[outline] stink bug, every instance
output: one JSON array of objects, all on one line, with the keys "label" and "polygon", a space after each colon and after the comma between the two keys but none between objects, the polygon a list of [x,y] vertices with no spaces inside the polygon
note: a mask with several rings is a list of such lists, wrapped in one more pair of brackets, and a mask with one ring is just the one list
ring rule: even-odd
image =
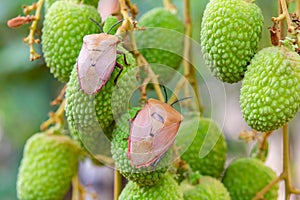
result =
[{"label": "stink bug", "polygon": [[149,98],[145,106],[141,109],[131,121],[130,132],[128,144],[128,156],[132,166],[137,168],[150,166],[151,164],[156,165],[159,160],[168,150],[174,142],[181,122],[183,120],[183,116],[176,110],[171,106],[178,101],[170,105],[155,99]]},{"label": "stink bug", "polygon": [[[112,26],[108,33],[104,33],[101,26],[98,24],[102,33],[98,34],[93,34],[84,36],[83,40],[83,44],[78,57],[76,65],[77,69],[79,83],[82,90],[87,94],[93,94],[100,91],[103,86],[104,86],[111,76],[115,66],[119,67],[121,69],[115,80],[116,81],[124,67],[116,62],[116,57],[117,53],[123,53],[117,51],[117,46],[120,41],[117,36],[108,34],[109,32],[116,24]],[[126,63],[125,54],[124,55],[125,64]],[[120,21],[116,23],[120,23]]]}]

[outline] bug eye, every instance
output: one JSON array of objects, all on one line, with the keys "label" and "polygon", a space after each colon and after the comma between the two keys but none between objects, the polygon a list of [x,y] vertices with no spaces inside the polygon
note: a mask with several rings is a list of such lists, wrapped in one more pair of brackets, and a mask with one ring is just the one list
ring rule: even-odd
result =
[{"label": "bug eye", "polygon": [[158,121],[162,123],[164,123],[164,118],[160,115],[157,113],[155,112],[151,114],[152,117]]}]

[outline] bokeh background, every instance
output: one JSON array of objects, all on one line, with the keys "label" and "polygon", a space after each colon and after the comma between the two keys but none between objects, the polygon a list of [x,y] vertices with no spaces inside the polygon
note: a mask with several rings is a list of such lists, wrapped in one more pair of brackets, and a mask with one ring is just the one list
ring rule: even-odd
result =
[{"label": "bokeh background", "polygon": [[[27,25],[17,29],[9,29],[6,24],[9,19],[22,13],[22,4],[31,4],[34,0],[21,0],[15,1],[1,0],[0,5],[0,124],[0,200],[16,200],[16,183],[18,168],[22,155],[23,147],[27,138],[39,131],[40,124],[47,119],[49,111],[54,111],[57,107],[51,107],[49,103],[56,97],[63,86],[63,84],[54,79],[42,59],[33,62],[29,62],[29,48],[21,41],[29,32]],[[201,53],[197,47],[193,53],[194,63],[197,68],[201,97],[205,107],[204,115],[208,117],[212,116],[217,122],[226,136],[228,147],[229,163],[232,158],[246,156],[248,155],[253,143],[248,144],[237,139],[239,134],[242,130],[249,130],[242,117],[239,105],[239,91],[242,84],[223,84],[209,74],[203,62]],[[113,169],[94,167],[89,161],[80,165],[82,182],[87,185],[94,185],[102,195],[103,199],[112,199]],[[300,184],[300,120],[299,115],[290,123],[291,155],[294,184],[299,188]],[[262,10],[265,20],[260,48],[271,45],[269,37],[268,27],[272,26],[271,16],[277,16],[277,0],[258,0],[257,3]],[[279,174],[282,168],[282,157],[281,130],[273,133],[270,139],[270,152],[266,164],[275,170]],[[193,23],[193,39],[198,43],[202,15],[208,0],[191,0],[191,11]],[[154,7],[162,6],[162,0],[132,0],[133,3],[137,3],[139,10],[139,16]],[[183,0],[174,0],[179,12],[179,16],[183,19]],[[279,199],[283,199],[284,190],[281,189]],[[41,46],[37,45],[37,49],[41,52]]]}]

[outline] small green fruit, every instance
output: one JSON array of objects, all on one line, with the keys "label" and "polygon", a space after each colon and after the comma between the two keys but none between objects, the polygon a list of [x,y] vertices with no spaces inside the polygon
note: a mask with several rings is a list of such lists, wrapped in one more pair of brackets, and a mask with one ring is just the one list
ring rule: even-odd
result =
[{"label": "small green fruit", "polygon": [[263,16],[261,11],[253,1],[243,0],[212,0],[207,4],[202,21],[200,41],[201,41],[203,56],[213,75],[222,81],[230,83],[234,83],[240,81],[243,77],[249,63],[251,59],[257,51],[258,43],[261,37],[263,21]]},{"label": "small green fruit", "polygon": [[200,180],[200,183],[196,185],[191,185],[185,182],[183,182],[180,186],[183,192],[184,196],[184,200],[229,200],[231,199],[229,194],[227,190],[223,184],[218,180],[212,177],[206,176],[202,176]]},{"label": "small green fruit", "polygon": [[[179,149],[183,149],[187,148],[181,156],[181,158],[187,162],[194,171],[199,171],[203,175],[207,175],[218,178],[221,174],[223,172],[227,154],[226,152],[227,148],[225,139],[223,134],[215,122],[210,119],[206,118],[201,118],[199,119],[193,119],[190,121],[183,122],[182,127],[180,127],[179,133],[176,140],[176,145],[177,143]],[[209,148],[208,154],[204,157],[200,157],[200,153],[205,147]],[[195,126],[195,123],[198,123],[197,132],[195,133],[192,131],[191,126]]]},{"label": "small green fruit", "polygon": [[181,62],[183,54],[183,41],[184,25],[182,21],[175,15],[166,9],[162,8],[154,8],[141,16],[140,20],[138,21],[138,25],[147,29],[135,32],[138,49],[146,59],[150,63],[153,68],[153,71],[159,75],[163,80],[164,82],[168,82],[174,75],[174,71],[172,71],[168,68],[164,70],[164,66],[172,68],[176,70],[179,66]]},{"label": "small green fruit", "polygon": [[271,47],[263,49],[255,55],[248,67],[248,71],[245,73],[245,77],[242,83],[240,98],[240,104],[244,119],[250,127],[258,131],[264,132],[276,130],[292,119],[298,112],[300,105],[300,58],[298,54],[284,47]]},{"label": "small green fruit", "polygon": [[130,128],[129,125],[129,120],[133,119],[139,109],[137,108],[132,108],[128,114],[124,114],[118,121],[117,125],[114,132],[111,149],[112,156],[115,161],[115,166],[125,178],[134,182],[140,186],[150,186],[158,183],[164,175],[168,168],[172,162],[172,158],[171,151],[168,151],[155,166],[150,165],[149,167],[145,167],[137,168],[131,165],[130,161],[127,154],[128,150],[128,141]]},{"label": "small green fruit", "polygon": [[[263,162],[255,158],[242,158],[232,161],[226,170],[222,181],[223,183],[230,193],[231,199],[236,200],[252,200],[255,196],[260,191],[273,180],[277,177],[275,173],[270,167],[265,166]],[[278,184],[274,185],[264,196],[264,200],[277,200],[278,196]]]},{"label": "small green fruit", "polygon": [[139,185],[132,181],[129,181],[121,193],[119,197],[119,200],[168,200],[183,200],[183,196],[181,191],[174,179],[173,179],[171,175],[167,174],[165,175],[164,175],[156,185],[148,187],[147,186],[143,187],[139,186]]},{"label": "small green fruit", "polygon": [[27,140],[24,150],[24,153],[19,170],[17,184],[17,195],[20,200],[36,200],[40,199],[47,200],[61,200],[70,188],[72,179],[76,172],[78,163],[79,153],[79,148],[74,141],[65,136],[41,134],[36,134]]},{"label": "small green fruit", "polygon": [[67,82],[80,51],[83,41],[83,36],[94,33],[99,33],[99,28],[88,18],[92,18],[97,21],[101,22],[100,16],[96,8],[92,6],[82,4],[78,4],[68,1],[57,1],[51,6],[47,12],[43,23],[42,46],[45,60],[47,65],[50,69],[51,73],[62,82]]}]

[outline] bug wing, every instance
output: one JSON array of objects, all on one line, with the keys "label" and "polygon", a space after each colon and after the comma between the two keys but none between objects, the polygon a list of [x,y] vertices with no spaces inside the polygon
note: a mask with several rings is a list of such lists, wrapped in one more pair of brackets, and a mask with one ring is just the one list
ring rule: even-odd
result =
[{"label": "bug wing", "polygon": [[128,145],[128,156],[132,166],[134,166],[138,168],[145,166],[145,163],[149,162],[150,159],[151,161],[153,156],[152,151],[152,147],[153,149],[152,142],[152,137],[150,136],[151,126],[150,106],[147,103],[143,108],[143,109],[139,111],[133,120],[130,129],[130,133]]},{"label": "bug wing", "polygon": [[116,55],[116,47],[117,43],[115,38],[111,38],[107,39],[99,34],[94,34],[84,38],[84,42],[79,54],[77,61],[77,69],[80,86],[83,91],[88,94],[93,94],[101,90],[101,88],[105,85],[107,81],[110,77],[113,71],[115,65]]}]

